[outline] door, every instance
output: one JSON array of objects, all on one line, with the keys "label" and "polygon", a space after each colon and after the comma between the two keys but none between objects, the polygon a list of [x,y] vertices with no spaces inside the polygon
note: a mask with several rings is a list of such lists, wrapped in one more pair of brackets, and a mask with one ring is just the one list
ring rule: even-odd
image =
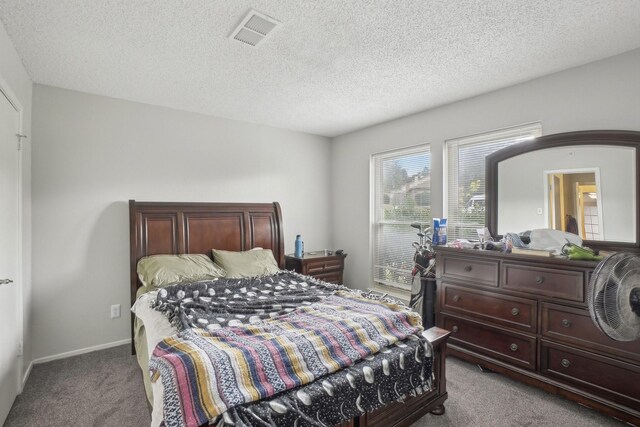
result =
[{"label": "door", "polygon": [[549,177],[549,182],[550,186],[549,191],[549,206],[551,206],[551,215],[549,215],[550,228],[557,230],[564,230],[564,205],[562,197],[562,177],[557,174],[551,174]]},{"label": "door", "polygon": [[584,185],[580,183],[576,183],[576,192],[578,196],[579,210],[579,218],[581,222],[581,238],[589,240],[602,240],[602,221],[598,204],[597,189],[596,185]]},{"label": "door", "polygon": [[19,208],[19,155],[17,134],[19,130],[19,113],[0,90],[0,425],[4,423],[7,415],[18,393],[19,370],[18,347],[19,349],[17,283],[18,276],[19,226],[18,218]]}]

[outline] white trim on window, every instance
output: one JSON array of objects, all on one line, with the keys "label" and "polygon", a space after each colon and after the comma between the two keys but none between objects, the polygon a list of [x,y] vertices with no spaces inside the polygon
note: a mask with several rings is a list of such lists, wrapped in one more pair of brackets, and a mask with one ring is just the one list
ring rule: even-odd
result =
[{"label": "white trim on window", "polygon": [[475,229],[484,227],[486,223],[486,215],[484,211],[485,179],[485,160],[486,155],[513,144],[541,136],[542,132],[541,122],[535,122],[488,132],[446,140],[443,149],[443,197],[443,207],[444,215],[448,220],[448,235],[450,240],[457,238],[475,238]]},{"label": "white trim on window", "polygon": [[[401,149],[397,149],[371,155],[370,162],[370,237],[369,241],[371,269],[371,277],[374,288],[385,287],[400,289],[410,289],[410,274],[413,251],[411,242],[416,239],[409,224],[417,221],[427,224],[431,221],[431,156],[429,143]],[[383,167],[389,167],[388,160],[399,159],[406,177],[404,183],[391,194],[385,194],[383,188]],[[392,206],[399,209],[396,218],[384,218],[385,212],[394,216]],[[389,278],[382,277],[381,269],[388,273]],[[397,197],[398,205],[394,206],[393,197]],[[388,245],[386,250],[380,249],[383,244]],[[398,236],[393,232],[394,227],[399,231]],[[380,257],[385,257],[384,263],[380,263]],[[385,204],[385,197],[389,197],[389,201]],[[386,232],[381,231],[386,228]]]}]

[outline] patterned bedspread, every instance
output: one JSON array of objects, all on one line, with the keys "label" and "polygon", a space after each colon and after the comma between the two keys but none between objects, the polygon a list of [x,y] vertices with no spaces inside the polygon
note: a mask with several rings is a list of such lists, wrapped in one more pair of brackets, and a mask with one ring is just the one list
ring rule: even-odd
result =
[{"label": "patterned bedspread", "polygon": [[385,300],[378,300],[366,295],[289,272],[284,272],[277,275],[250,279],[225,279],[169,286],[159,292],[155,308],[167,314],[180,330],[179,334],[161,342],[154,351],[150,363],[155,380],[160,376],[165,391],[164,418],[167,426],[197,426],[210,422],[244,425],[329,425],[431,387],[431,347],[419,335],[422,329],[419,316],[400,304]]}]

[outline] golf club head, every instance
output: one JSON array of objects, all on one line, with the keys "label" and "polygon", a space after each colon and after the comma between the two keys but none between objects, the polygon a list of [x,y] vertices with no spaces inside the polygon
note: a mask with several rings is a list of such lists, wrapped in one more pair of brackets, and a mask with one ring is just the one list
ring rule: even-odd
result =
[{"label": "golf club head", "polygon": [[415,249],[419,249],[421,246],[419,243],[414,241],[413,243],[412,241],[412,245]]},{"label": "golf club head", "polygon": [[410,224],[411,226],[411,227],[415,228],[419,230],[421,230],[421,223],[415,222]]},{"label": "golf club head", "polygon": [[425,234],[423,233],[419,232],[417,233],[418,237],[423,238],[425,237]]}]

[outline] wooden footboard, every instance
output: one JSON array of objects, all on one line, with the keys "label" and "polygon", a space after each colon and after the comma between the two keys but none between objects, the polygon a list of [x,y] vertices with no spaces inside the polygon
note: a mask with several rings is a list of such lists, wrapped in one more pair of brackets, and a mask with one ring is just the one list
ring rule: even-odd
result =
[{"label": "wooden footboard", "polygon": [[447,398],[445,365],[446,349],[446,342],[451,332],[439,328],[433,327],[423,333],[432,344],[434,349],[434,368],[435,383],[432,391],[409,399],[401,403],[392,403],[380,409],[343,423],[338,427],[402,427],[409,426],[423,416],[430,412],[437,416],[445,413],[444,402]]}]

